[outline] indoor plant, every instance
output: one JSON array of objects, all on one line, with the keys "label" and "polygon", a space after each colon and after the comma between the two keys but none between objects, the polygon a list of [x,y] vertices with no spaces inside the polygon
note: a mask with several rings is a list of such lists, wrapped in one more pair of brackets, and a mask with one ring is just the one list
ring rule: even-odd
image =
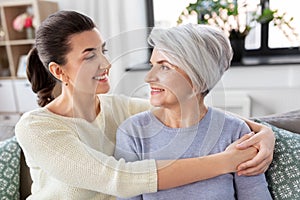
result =
[{"label": "indoor plant", "polygon": [[[247,4],[247,1],[239,1],[239,5],[236,0],[198,0],[194,3],[190,3],[182,13],[179,17],[178,22],[179,24],[184,22],[185,19],[192,15],[197,15],[197,23],[202,24],[209,24],[214,25],[222,29],[228,36],[232,44],[233,49],[235,53],[233,60],[238,62],[241,58],[240,54],[244,49],[244,42],[245,38],[253,27],[258,23],[265,24],[272,23],[280,29],[288,39],[292,40],[292,38],[298,38],[298,34],[292,26],[291,23],[293,20],[293,18],[286,15],[286,13],[279,13],[278,10],[272,10],[266,6],[263,10],[259,5]],[[237,50],[236,48],[243,48]]]}]

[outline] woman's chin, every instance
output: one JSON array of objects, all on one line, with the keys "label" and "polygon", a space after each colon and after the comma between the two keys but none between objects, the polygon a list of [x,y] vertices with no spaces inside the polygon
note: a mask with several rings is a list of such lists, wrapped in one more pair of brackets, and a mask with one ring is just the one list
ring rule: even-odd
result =
[{"label": "woman's chin", "polygon": [[104,94],[108,93],[110,89],[110,85],[108,84],[106,85],[102,85],[98,86],[96,90],[96,94]]}]

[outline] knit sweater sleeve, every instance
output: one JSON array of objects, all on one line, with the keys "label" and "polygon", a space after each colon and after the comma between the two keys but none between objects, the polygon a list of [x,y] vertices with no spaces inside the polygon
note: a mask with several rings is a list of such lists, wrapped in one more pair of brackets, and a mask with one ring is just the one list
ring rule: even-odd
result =
[{"label": "knit sweater sleeve", "polygon": [[148,160],[133,162],[126,162],[122,159],[118,160],[99,151],[94,150],[80,140],[74,129],[66,123],[54,118],[27,113],[22,116],[21,120],[17,123],[15,131],[17,139],[25,154],[29,167],[34,168],[39,168],[44,171],[50,176],[60,181],[72,186],[121,197],[129,197],[144,193],[157,192],[157,176],[155,160]]}]

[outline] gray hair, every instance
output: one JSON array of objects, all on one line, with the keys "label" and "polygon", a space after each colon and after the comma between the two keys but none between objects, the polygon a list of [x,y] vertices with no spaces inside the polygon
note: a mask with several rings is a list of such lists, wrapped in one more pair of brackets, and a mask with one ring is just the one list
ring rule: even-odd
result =
[{"label": "gray hair", "polygon": [[233,54],[233,52],[228,37],[220,30],[209,25],[191,24],[186,24],[166,29],[154,28],[151,33],[148,39],[149,44],[161,51],[164,51],[167,55],[172,57],[172,64],[176,65],[187,73],[192,82],[192,83],[195,88],[195,92],[205,94],[213,88],[221,78],[225,71],[229,68]]}]

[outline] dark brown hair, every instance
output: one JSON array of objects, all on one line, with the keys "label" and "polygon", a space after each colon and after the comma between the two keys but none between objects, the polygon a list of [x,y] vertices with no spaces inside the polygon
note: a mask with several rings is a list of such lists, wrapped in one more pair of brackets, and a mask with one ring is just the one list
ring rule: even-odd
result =
[{"label": "dark brown hair", "polygon": [[74,11],[61,10],[51,15],[41,24],[36,33],[35,45],[28,54],[27,67],[27,75],[28,79],[31,83],[33,92],[37,94],[39,106],[43,107],[54,99],[52,92],[58,80],[49,72],[48,66],[51,61],[61,65],[67,64],[66,56],[71,50],[69,42],[70,36],[95,28],[94,22],[87,16]]}]

